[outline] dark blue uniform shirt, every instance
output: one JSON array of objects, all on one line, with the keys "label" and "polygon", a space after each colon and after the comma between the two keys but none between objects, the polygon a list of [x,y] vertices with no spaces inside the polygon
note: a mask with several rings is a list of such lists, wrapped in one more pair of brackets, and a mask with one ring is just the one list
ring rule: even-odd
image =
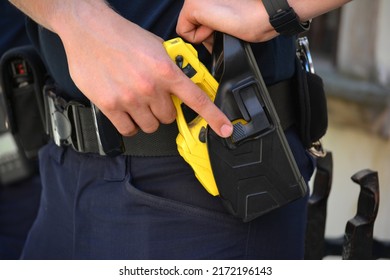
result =
[{"label": "dark blue uniform shirt", "polygon": [[25,29],[24,15],[18,10],[6,1],[0,1],[0,9],[1,13],[0,20],[0,28],[1,32],[0,37],[0,56],[7,51],[10,47],[20,46],[29,43],[28,37],[27,37]]}]

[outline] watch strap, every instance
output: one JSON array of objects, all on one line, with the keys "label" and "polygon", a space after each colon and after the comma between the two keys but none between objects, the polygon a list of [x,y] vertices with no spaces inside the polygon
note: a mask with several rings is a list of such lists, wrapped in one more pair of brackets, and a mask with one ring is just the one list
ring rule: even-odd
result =
[{"label": "watch strap", "polygon": [[302,32],[307,31],[310,27],[310,21],[301,22],[298,16],[295,12],[292,7],[291,8],[286,0],[263,0],[264,6],[269,16],[270,23],[275,29],[279,33],[283,35],[296,35]]},{"label": "watch strap", "polygon": [[276,15],[278,12],[279,11],[283,10],[287,10],[290,8],[291,8],[288,3],[287,0],[271,0],[265,1],[263,0],[263,3],[267,11],[270,16]]}]

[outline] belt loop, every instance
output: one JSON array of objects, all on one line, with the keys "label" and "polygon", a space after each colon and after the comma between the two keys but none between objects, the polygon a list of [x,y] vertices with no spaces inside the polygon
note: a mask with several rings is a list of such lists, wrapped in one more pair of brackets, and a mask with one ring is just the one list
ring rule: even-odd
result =
[{"label": "belt loop", "polygon": [[100,155],[109,156],[115,156],[120,155],[124,153],[125,149],[122,136],[119,133],[107,117],[92,103],[91,104],[93,122],[95,129],[97,139],[98,149]]},{"label": "belt loop", "polygon": [[82,131],[82,127],[80,119],[80,113],[79,109],[86,107],[82,104],[77,102],[72,101],[67,104],[64,113],[68,120],[71,125],[71,135],[70,139],[71,139],[70,143],[72,145],[73,149],[79,152],[85,152],[85,146],[84,139]]}]

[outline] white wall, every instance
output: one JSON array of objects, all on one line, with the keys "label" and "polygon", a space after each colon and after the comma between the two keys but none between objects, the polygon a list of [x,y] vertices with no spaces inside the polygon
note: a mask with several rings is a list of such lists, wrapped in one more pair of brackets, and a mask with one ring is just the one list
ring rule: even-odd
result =
[{"label": "white wall", "polygon": [[356,0],[348,3],[342,8],[338,44],[337,66],[341,72],[361,78],[369,80],[370,79],[375,79],[376,71],[376,67],[375,54],[377,42],[377,34],[379,0]]},{"label": "white wall", "polygon": [[[386,0],[380,0],[379,6],[378,23],[378,31],[376,49],[375,55],[376,61],[378,80],[382,85],[390,87],[390,1]],[[390,89],[389,94],[390,96]]]}]

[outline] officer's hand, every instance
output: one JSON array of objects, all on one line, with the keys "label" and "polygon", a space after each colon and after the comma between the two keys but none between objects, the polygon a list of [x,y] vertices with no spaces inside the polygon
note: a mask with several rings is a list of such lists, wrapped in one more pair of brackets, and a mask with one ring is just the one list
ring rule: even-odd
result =
[{"label": "officer's hand", "polygon": [[185,0],[184,4],[179,17],[177,25],[177,32],[180,36],[193,43],[199,43],[203,42],[211,36],[214,31],[218,31],[226,33],[249,42],[257,42],[269,40],[278,35],[269,22],[269,17],[265,10],[261,0],[249,0],[245,1],[229,0]]},{"label": "officer's hand", "polygon": [[175,65],[166,52],[161,39],[121,17],[110,9],[101,10],[92,21],[89,17],[79,22],[70,22],[59,34],[64,44],[68,60],[71,77],[82,92],[107,116],[122,135],[131,135],[137,132],[138,128],[148,133],[156,131],[160,123],[166,124],[175,121],[176,111],[172,101],[171,94],[175,95],[205,119],[216,133],[224,138],[232,134],[232,125],[228,119],[213,103],[201,89],[197,86]]}]

